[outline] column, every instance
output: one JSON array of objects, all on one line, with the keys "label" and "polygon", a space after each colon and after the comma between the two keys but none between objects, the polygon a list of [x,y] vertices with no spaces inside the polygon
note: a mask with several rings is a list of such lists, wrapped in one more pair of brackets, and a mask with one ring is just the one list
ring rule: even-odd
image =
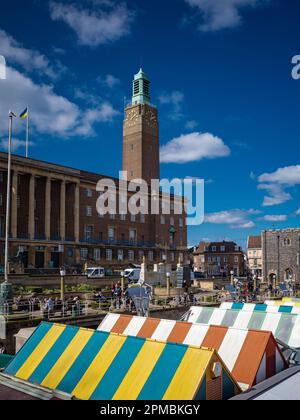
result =
[{"label": "column", "polygon": [[78,182],[75,186],[75,191],[74,210],[74,230],[75,242],[77,242],[77,244],[80,240],[80,229],[79,225],[80,221],[80,195],[79,184]]},{"label": "column", "polygon": [[60,236],[62,241],[65,241],[66,227],[66,185],[65,181],[62,181],[61,185],[60,204]]},{"label": "column", "polygon": [[29,186],[29,208],[28,229],[28,234],[30,239],[34,239],[35,235],[35,175],[32,174],[30,177]]},{"label": "column", "polygon": [[12,181],[12,185],[11,212],[11,230],[12,236],[13,238],[17,238],[18,234],[17,228],[18,208],[18,201],[17,203],[18,195],[18,174],[15,170],[13,173]]},{"label": "column", "polygon": [[45,234],[46,240],[50,240],[51,232],[51,179],[49,176],[46,181],[45,194]]}]

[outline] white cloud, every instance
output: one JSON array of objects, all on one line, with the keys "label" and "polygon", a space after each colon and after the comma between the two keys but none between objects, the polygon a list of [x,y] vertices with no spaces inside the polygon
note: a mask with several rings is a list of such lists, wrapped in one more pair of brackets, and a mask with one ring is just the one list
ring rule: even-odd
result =
[{"label": "white cloud", "polygon": [[[94,136],[94,125],[103,122],[110,122],[118,113],[107,101],[91,108],[84,107],[82,111],[77,104],[62,96],[54,92],[53,86],[36,84],[30,78],[11,68],[7,68],[7,80],[1,85],[0,108],[0,135],[6,135],[7,117],[10,108],[18,115],[25,107],[28,103],[30,110],[30,121],[31,130],[41,134],[48,134],[63,137],[69,137],[77,135],[90,136]],[[15,118],[14,123],[14,133],[25,132],[25,122]]]},{"label": "white cloud", "polygon": [[[21,149],[24,149],[25,152],[25,147],[26,143],[25,140],[21,140],[16,138],[13,138],[12,141],[12,145],[11,149],[13,153]],[[3,150],[7,151],[8,149],[8,141],[7,139],[4,139],[0,140],[0,148]],[[34,144],[33,142],[29,141],[29,146],[33,146]]]},{"label": "white cloud", "polygon": [[292,186],[298,184],[300,184],[300,165],[293,165],[295,166],[291,166],[280,168],[276,171],[272,173],[266,173],[262,174],[259,178],[259,182],[276,183],[281,184],[279,185]]},{"label": "white cloud", "polygon": [[241,24],[242,20],[242,16],[241,14],[244,9],[262,5],[266,3],[269,0],[185,0],[190,6],[196,8],[200,12],[202,21],[198,27],[202,32],[212,32],[235,27]]},{"label": "white cloud", "polygon": [[52,62],[44,55],[35,50],[25,48],[25,47],[4,31],[0,29],[0,53],[6,58],[8,66],[9,65],[13,64],[22,66],[27,72],[38,71],[41,75],[45,75],[53,79],[57,78],[65,69],[59,61]]},{"label": "white cloud", "polygon": [[212,213],[205,215],[205,222],[213,224],[223,224],[228,225],[232,229],[250,229],[255,227],[255,223],[250,219],[250,216],[258,213],[252,209],[248,210],[234,209],[235,210],[230,210]]},{"label": "white cloud", "polygon": [[198,161],[206,158],[209,159],[224,157],[229,156],[231,152],[228,146],[224,144],[223,140],[209,133],[202,133],[197,132],[181,136],[172,140],[161,148],[160,154],[162,163],[177,163],[182,164],[195,161]]},{"label": "white cloud", "polygon": [[188,121],[187,120],[187,124],[186,122],[185,127],[189,130],[193,130],[199,125],[196,121],[192,120]]},{"label": "white cloud", "polygon": [[268,191],[269,195],[265,196],[264,198],[263,207],[272,206],[282,204],[292,199],[291,193],[286,192],[286,188],[292,187],[300,184],[300,165],[296,165],[280,168],[272,173],[265,173],[258,177],[258,183],[259,181],[258,189]]},{"label": "white cloud", "polygon": [[268,215],[264,216],[263,220],[270,222],[282,222],[287,221],[288,217],[287,215]]},{"label": "white cloud", "polygon": [[163,93],[159,98],[159,102],[163,105],[171,105],[172,109],[169,115],[169,117],[173,120],[178,120],[182,118],[184,116],[182,112],[182,105],[184,100],[184,96],[183,92],[178,91],[174,91],[170,93]]},{"label": "white cloud", "polygon": [[98,77],[98,82],[105,86],[109,88],[113,88],[119,84],[120,82],[120,80],[116,77],[113,75],[109,74],[103,77],[101,76]]},{"label": "white cloud", "polygon": [[297,215],[300,215],[300,207],[298,210],[297,209],[295,214]]},{"label": "white cloud", "polygon": [[117,5],[109,1],[93,1],[94,7],[87,9],[81,7],[77,4],[66,4],[55,2],[50,2],[50,11],[52,19],[64,22],[73,29],[77,36],[79,44],[93,47],[117,41],[124,36],[130,33],[131,24],[134,17],[134,13],[128,9],[126,4],[122,3]]}]

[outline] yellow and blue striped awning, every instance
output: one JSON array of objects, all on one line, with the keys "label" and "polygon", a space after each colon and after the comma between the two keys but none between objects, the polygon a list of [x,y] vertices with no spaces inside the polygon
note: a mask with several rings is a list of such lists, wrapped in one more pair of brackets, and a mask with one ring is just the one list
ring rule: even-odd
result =
[{"label": "yellow and blue striped awning", "polygon": [[[4,373],[26,381],[54,390],[56,389],[68,393],[81,400],[163,400],[183,400],[206,399],[207,381],[210,377],[211,367],[216,361],[223,365],[215,351],[211,350],[124,336],[57,324],[42,323],[21,349],[6,369]],[[238,387],[226,369],[223,367],[222,388],[222,396],[228,398],[239,392]]]}]

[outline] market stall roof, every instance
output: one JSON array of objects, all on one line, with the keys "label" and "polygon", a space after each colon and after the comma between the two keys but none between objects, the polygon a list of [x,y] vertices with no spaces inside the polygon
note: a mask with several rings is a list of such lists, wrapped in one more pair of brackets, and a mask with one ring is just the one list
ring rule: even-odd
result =
[{"label": "market stall roof", "polygon": [[187,322],[231,327],[241,329],[251,329],[267,331],[271,331],[276,339],[289,346],[295,348],[300,348],[300,315],[296,315],[288,313],[269,313],[261,311],[251,311],[214,308],[200,307],[191,307],[184,318]]},{"label": "market stall roof", "polygon": [[300,309],[300,301],[294,301],[288,300],[290,301],[282,300],[269,300],[265,301],[265,304],[269,306],[288,306],[295,307]]},{"label": "market stall roof", "polygon": [[233,400],[242,400],[283,401],[300,401],[300,367],[294,367],[280,373],[277,375],[263,382],[247,392],[243,393],[231,399]]},{"label": "market stall roof", "polygon": [[100,331],[144,338],[149,338],[166,342],[181,343],[201,347],[207,347],[216,349],[223,361],[239,384],[242,389],[246,389],[272,376],[288,367],[283,355],[273,336],[270,332],[258,331],[250,331],[225,327],[203,325],[169,320],[146,318],[115,314],[108,314],[98,328]]},{"label": "market stall roof", "polygon": [[289,305],[274,305],[260,304],[244,303],[240,303],[224,302],[220,305],[220,309],[229,309],[245,311],[256,312],[279,313],[300,314],[300,307],[297,307]]},{"label": "market stall roof", "polygon": [[7,368],[5,374],[31,384],[54,390],[60,390],[82,400],[137,400],[179,400],[228,399],[241,391],[239,387],[219,357],[215,350],[198,348],[181,344],[166,343],[140,338],[130,337],[58,324],[42,323],[25,344]]}]

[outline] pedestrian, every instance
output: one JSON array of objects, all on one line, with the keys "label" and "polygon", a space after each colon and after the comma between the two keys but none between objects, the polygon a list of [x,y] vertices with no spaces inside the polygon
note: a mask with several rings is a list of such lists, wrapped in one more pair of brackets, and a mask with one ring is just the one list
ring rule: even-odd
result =
[{"label": "pedestrian", "polygon": [[6,350],[4,344],[2,343],[0,343],[0,354],[6,354]]}]

